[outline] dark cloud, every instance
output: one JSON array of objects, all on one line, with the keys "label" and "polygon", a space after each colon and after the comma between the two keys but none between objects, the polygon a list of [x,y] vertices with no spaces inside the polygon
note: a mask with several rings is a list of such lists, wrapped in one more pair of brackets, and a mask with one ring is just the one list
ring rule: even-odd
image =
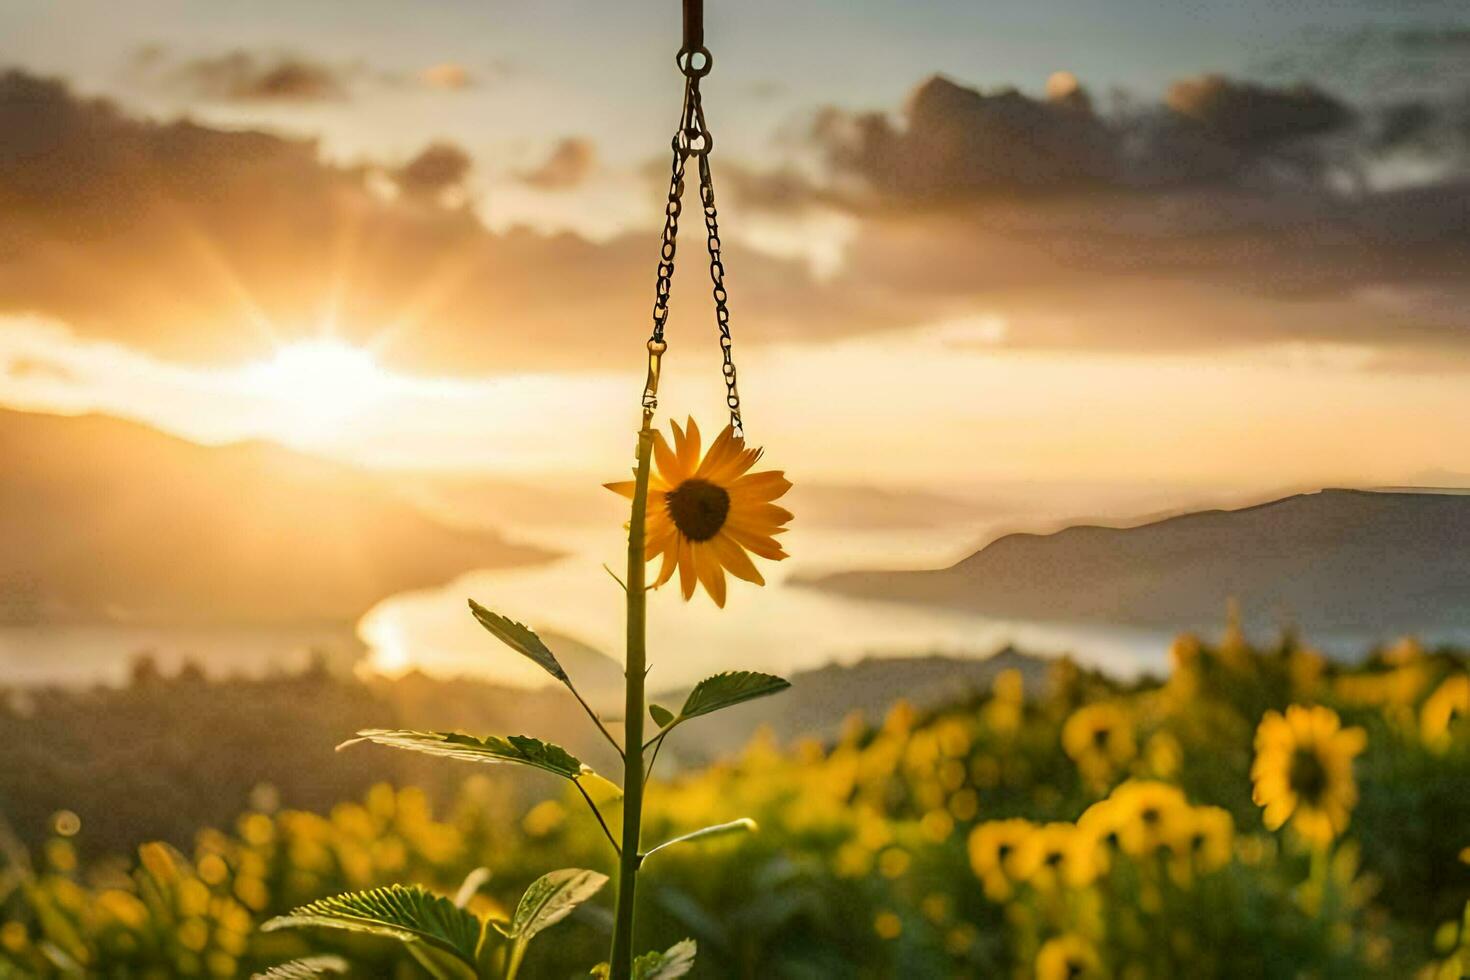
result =
[{"label": "dark cloud", "polygon": [[1105,127],[1087,107],[1078,108],[1072,101],[1040,102],[1011,89],[987,95],[936,75],[918,87],[906,103],[901,126],[882,113],[849,114],[835,109],[819,113],[813,131],[835,170],[862,178],[878,194],[908,201],[940,202],[960,197],[1092,188],[1109,182],[1114,169],[1114,146]]},{"label": "dark cloud", "polygon": [[568,137],[557,142],[545,159],[536,166],[518,174],[519,179],[526,184],[540,189],[557,191],[571,189],[584,183],[595,171],[597,164],[596,146],[590,141],[582,138]]},{"label": "dark cloud", "polygon": [[1173,83],[1168,92],[1165,103],[1171,110],[1199,125],[1207,136],[1225,145],[1250,150],[1266,150],[1284,142],[1317,136],[1340,129],[1352,121],[1353,115],[1340,100],[1306,84],[1282,89],[1235,81],[1220,75],[1205,75]]},{"label": "dark cloud", "polygon": [[392,174],[396,184],[406,194],[433,199],[443,200],[446,194],[461,193],[465,190],[465,183],[472,169],[473,163],[468,153],[456,145],[445,142],[430,144]]},{"label": "dark cloud", "polygon": [[350,83],[359,70],[329,65],[291,53],[267,54],[240,49],[220,54],[173,61],[164,49],[154,46],[141,50],[136,65],[159,83],[199,99],[234,102],[311,102],[339,100],[346,97]]}]

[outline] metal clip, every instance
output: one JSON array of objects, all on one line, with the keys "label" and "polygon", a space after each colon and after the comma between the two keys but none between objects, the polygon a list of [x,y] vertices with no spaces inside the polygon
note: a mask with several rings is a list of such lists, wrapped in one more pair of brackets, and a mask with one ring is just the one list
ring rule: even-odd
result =
[{"label": "metal clip", "polygon": [[651,420],[657,408],[657,392],[661,368],[661,358],[667,347],[667,343],[660,340],[650,339],[647,344],[648,354],[648,368],[642,400],[642,404],[645,424]]}]

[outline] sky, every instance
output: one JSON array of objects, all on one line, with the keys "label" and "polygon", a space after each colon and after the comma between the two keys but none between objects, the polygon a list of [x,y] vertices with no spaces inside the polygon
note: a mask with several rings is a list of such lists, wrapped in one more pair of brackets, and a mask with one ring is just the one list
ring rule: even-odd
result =
[{"label": "sky", "polygon": [[[1470,473],[1470,22],[1462,2],[1197,3],[1151,0],[905,3],[710,1],[706,33],[716,61],[706,85],[741,385],[751,434],[792,472],[814,481],[975,489],[997,481],[1079,481],[1233,488],[1453,481]],[[677,2],[131,2],[123,18],[112,3],[13,0],[0,11],[0,226],[0,404],[37,411],[108,411],[209,443],[259,436],[369,464],[587,478],[625,467],[638,396],[671,131],[679,101]],[[664,410],[718,424],[723,394],[698,221],[686,221],[669,333]]]}]

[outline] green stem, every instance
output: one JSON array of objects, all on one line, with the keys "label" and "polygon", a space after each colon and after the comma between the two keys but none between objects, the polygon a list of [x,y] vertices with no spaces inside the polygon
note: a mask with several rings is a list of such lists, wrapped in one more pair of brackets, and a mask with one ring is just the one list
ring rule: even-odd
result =
[{"label": "green stem", "polygon": [[513,945],[504,977],[504,980],[515,980],[519,972],[527,946],[525,942],[517,940]]},{"label": "green stem", "polygon": [[630,517],[626,589],[627,613],[625,730],[624,747],[624,808],[614,932],[610,956],[610,980],[630,980],[632,971],[634,915],[637,875],[641,861],[641,822],[644,784],[643,731],[645,704],[646,642],[645,523],[653,434],[647,413],[639,434],[635,488]]}]

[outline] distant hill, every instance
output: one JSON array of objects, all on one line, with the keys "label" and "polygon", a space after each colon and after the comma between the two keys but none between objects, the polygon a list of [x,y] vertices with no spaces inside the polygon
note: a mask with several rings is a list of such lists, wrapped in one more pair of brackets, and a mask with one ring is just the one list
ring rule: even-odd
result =
[{"label": "distant hill", "polygon": [[951,567],[938,570],[840,573],[803,583],[859,597],[930,604],[1003,617],[1056,621],[1092,621],[1156,627],[1199,628],[1218,622],[1227,598],[1240,601],[1249,626],[1297,625],[1308,632],[1414,630],[1470,627],[1470,495],[1443,492],[1322,490],[1241,509],[1191,513],[1133,527],[1074,526],[1047,535],[1011,533]]},{"label": "distant hill", "polygon": [[[1050,661],[1008,647],[988,657],[966,658],[937,655],[914,657],[869,658],[850,665],[832,665],[792,674],[792,688],[775,695],[728,709],[687,723],[663,750],[683,764],[701,764],[739,750],[759,728],[766,728],[783,744],[803,735],[829,739],[837,735],[843,722],[855,711],[871,723],[879,723],[894,702],[900,699],[922,710],[952,703],[971,695],[987,692],[997,673],[1010,668],[1019,669],[1029,691],[1040,690]],[[660,692],[650,700],[677,709],[687,691]]]},{"label": "distant hill", "polygon": [[[325,812],[341,799],[357,797],[378,779],[420,786],[442,803],[472,774],[494,781],[492,797],[506,813],[562,788],[554,779],[498,767],[462,767],[418,755],[365,746],[335,753],[334,746],[360,727],[423,728],[487,734],[528,734],[554,740],[607,776],[617,777],[619,762],[568,693],[557,684],[532,690],[468,678],[436,678],[413,672],[396,679],[329,672],[318,667],[298,674],[210,679],[194,669],[171,675],[136,668],[128,687],[0,691],[0,799],[6,819],[27,842],[44,840],[51,814],[64,807],[78,812],[87,828],[86,843],[104,853],[128,851],[144,840],[161,838],[185,846],[200,826],[227,826],[262,782],[275,787],[284,805]],[[984,661],[937,657],[877,660],[792,674],[792,690],[691,721],[666,744],[659,764],[667,776],[674,762],[691,764],[736,752],[765,724],[785,741],[806,734],[831,737],[854,709],[876,724],[899,697],[921,707],[936,707],[987,688],[998,670],[1018,666],[1034,692],[1046,661],[1008,651]],[[605,687],[605,656],[558,636],[553,643],[582,688]]]},{"label": "distant hill", "polygon": [[271,625],[353,622],[379,600],[400,591],[440,584],[468,570],[541,561],[552,556],[542,550],[509,542],[491,531],[456,529],[417,510],[378,474],[257,442],[205,448],[143,425],[103,416],[68,417],[0,410],[0,625],[104,623]]}]

